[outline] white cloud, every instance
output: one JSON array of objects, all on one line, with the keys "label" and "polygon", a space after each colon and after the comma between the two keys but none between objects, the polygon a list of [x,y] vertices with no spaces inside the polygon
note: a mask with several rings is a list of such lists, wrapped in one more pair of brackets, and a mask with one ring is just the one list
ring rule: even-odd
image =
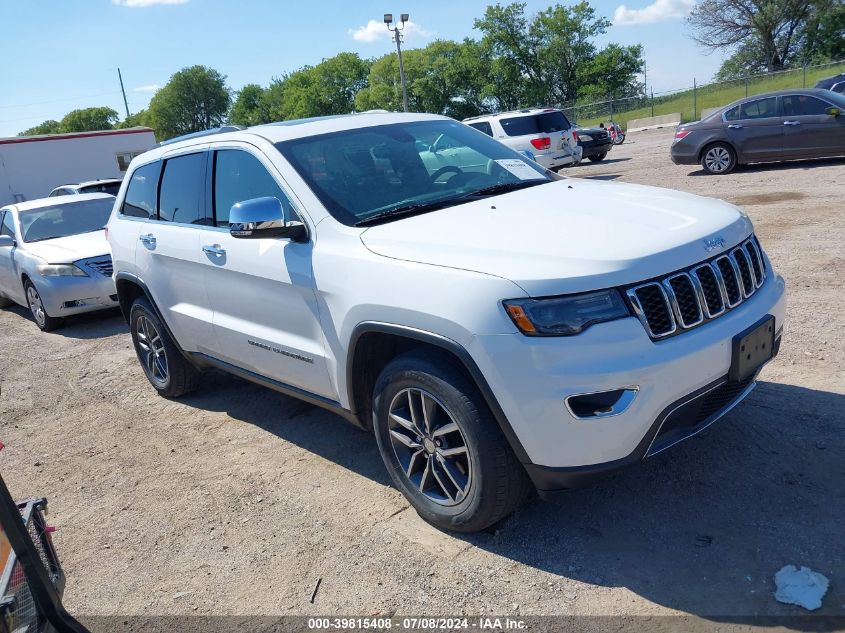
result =
[{"label": "white cloud", "polygon": [[665,20],[681,18],[689,14],[695,4],[695,0],[656,0],[651,4],[639,9],[632,9],[623,4],[616,8],[612,22],[617,26],[634,25],[652,23]]},{"label": "white cloud", "polygon": [[[387,40],[393,38],[393,33],[389,31],[387,27],[382,21],[370,20],[366,26],[362,26],[355,29],[349,29],[349,33],[355,41],[370,43],[382,40]],[[407,21],[402,32],[405,38],[429,38],[433,33],[423,28],[411,21]]]},{"label": "white cloud", "polygon": [[133,88],[133,92],[157,92],[161,87],[157,84],[150,84],[148,85],[144,85]]},{"label": "white cloud", "polygon": [[121,6],[134,7],[147,7],[157,5],[175,5],[187,3],[190,0],[112,0],[113,4]]}]

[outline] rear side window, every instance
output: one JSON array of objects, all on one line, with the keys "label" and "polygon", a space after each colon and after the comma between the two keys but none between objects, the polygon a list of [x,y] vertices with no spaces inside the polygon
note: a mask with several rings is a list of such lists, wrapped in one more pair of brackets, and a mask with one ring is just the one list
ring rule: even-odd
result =
[{"label": "rear side window", "polygon": [[124,202],[121,209],[121,213],[126,216],[143,218],[148,219],[156,217],[156,201],[157,187],[161,163],[157,161],[137,168],[133,173],[128,186]]},{"label": "rear side window", "polygon": [[161,181],[159,200],[159,220],[187,224],[205,224],[205,215],[201,200],[201,196],[205,182],[205,163],[206,153],[202,152],[174,157],[165,161]]},{"label": "rear side window", "polygon": [[777,97],[770,97],[742,104],[740,107],[740,119],[745,120],[774,117],[778,116],[777,105]]},{"label": "rear side window", "polygon": [[551,133],[565,131],[571,127],[570,123],[563,113],[558,111],[553,111],[540,114],[514,117],[499,120],[507,136],[519,136]]},{"label": "rear side window", "polygon": [[469,126],[474,128],[490,136],[493,136],[493,132],[490,123],[486,122],[477,122],[475,123],[470,123]]},{"label": "rear side window", "polygon": [[216,152],[214,178],[214,209],[216,226],[229,227],[229,211],[234,204],[247,200],[264,197],[274,197],[279,200],[290,218],[292,214],[292,207],[288,199],[273,177],[256,157],[247,152],[239,150],[221,150]]},{"label": "rear side window", "polygon": [[784,116],[803,116],[824,115],[826,110],[830,105],[820,99],[806,95],[791,95],[783,97]]}]

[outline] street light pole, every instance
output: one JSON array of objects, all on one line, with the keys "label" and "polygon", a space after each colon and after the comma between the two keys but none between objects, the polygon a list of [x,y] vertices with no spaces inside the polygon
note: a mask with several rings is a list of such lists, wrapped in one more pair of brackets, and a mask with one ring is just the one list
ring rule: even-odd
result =
[{"label": "street light pole", "polygon": [[407,92],[403,61],[401,47],[401,41],[402,37],[401,32],[409,18],[409,14],[401,14],[400,19],[402,24],[391,28],[390,24],[394,21],[392,14],[384,14],[384,22],[393,34],[396,44],[399,64],[400,76],[400,81],[402,89],[403,108],[405,112],[409,111]]}]

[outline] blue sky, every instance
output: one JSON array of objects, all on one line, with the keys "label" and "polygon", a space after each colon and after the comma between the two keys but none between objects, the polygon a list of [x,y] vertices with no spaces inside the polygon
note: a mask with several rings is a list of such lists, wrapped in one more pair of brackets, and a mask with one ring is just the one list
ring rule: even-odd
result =
[{"label": "blue sky", "polygon": [[[282,0],[143,0],[1,0],[0,23],[4,25],[2,61],[0,65],[0,136],[11,136],[48,118],[59,119],[71,109],[105,104],[124,114],[116,68],[121,67],[131,113],[146,107],[157,86],[164,85],[173,72],[196,63],[210,66],[227,75],[229,85],[236,90],[247,83],[268,84],[272,77],[347,50],[372,58],[394,50],[380,22],[383,12],[409,12],[412,23],[405,42],[408,47],[421,46],[436,38],[461,39],[467,36],[480,37],[471,25],[490,2],[463,0],[372,0],[301,2]],[[656,93],[690,86],[694,76],[700,82],[711,79],[722,59],[704,54],[690,39],[682,19],[695,0],[611,0],[591,0],[598,12],[614,20],[614,25],[599,43],[615,42],[623,44],[643,43],[648,67],[648,83]],[[553,4],[548,0],[527,0],[529,13]]]}]

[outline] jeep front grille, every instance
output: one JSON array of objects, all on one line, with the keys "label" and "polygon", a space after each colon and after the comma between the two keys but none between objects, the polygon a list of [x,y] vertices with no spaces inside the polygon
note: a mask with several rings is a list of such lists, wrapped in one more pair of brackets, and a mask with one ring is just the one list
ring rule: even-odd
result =
[{"label": "jeep front grille", "polygon": [[635,313],[652,339],[661,339],[698,326],[721,315],[734,308],[753,295],[766,279],[765,263],[757,239],[753,236],[723,255],[669,275],[663,278],[636,285],[626,290],[626,295]]}]

